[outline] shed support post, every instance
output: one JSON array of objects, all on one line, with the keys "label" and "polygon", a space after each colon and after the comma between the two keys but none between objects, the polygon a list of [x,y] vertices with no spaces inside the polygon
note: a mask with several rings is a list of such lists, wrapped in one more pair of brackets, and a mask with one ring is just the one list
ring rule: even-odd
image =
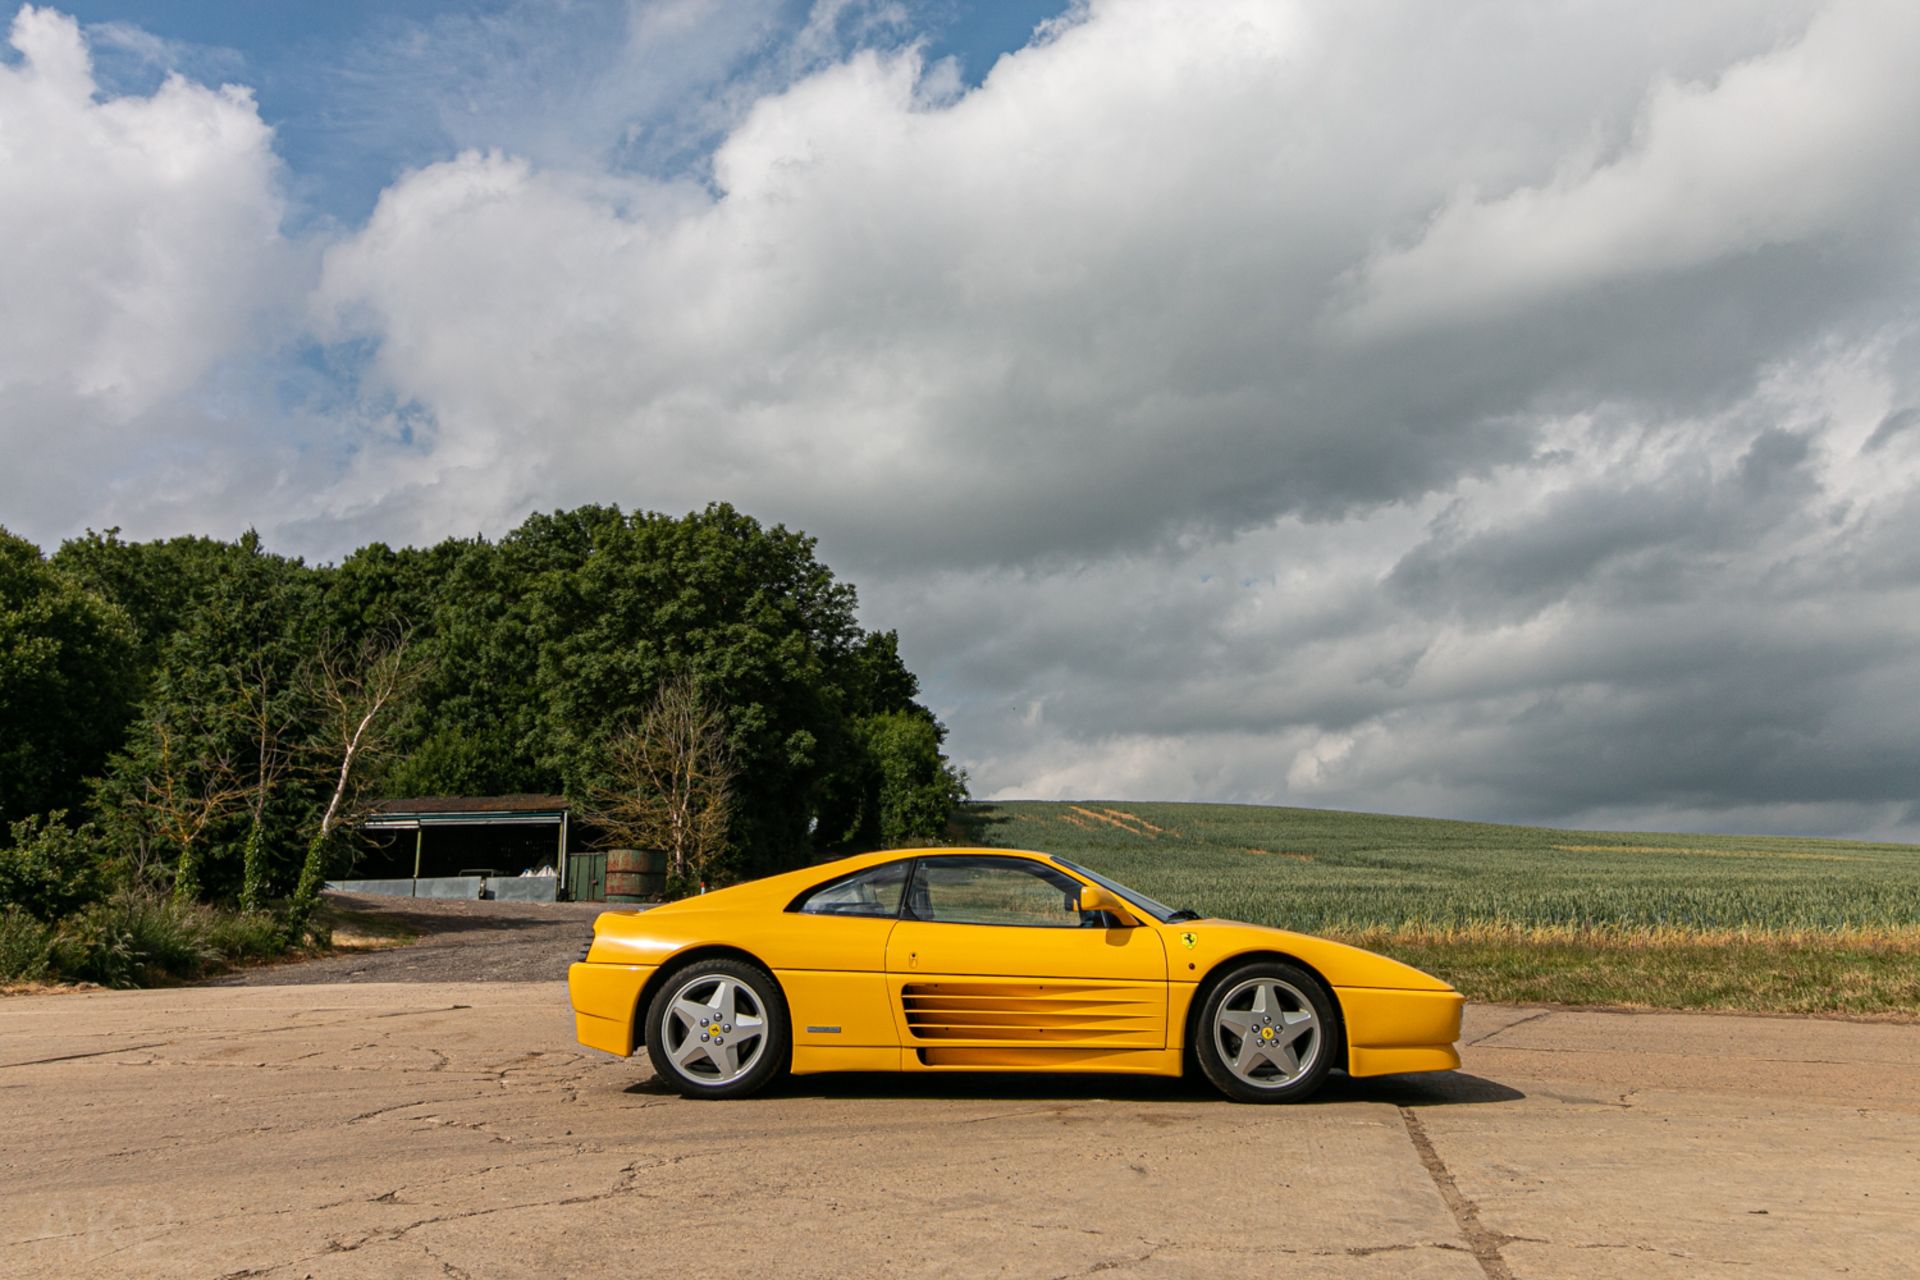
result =
[{"label": "shed support post", "polygon": [[416,825],[416,843],[413,875],[416,880],[422,875],[424,825]]}]

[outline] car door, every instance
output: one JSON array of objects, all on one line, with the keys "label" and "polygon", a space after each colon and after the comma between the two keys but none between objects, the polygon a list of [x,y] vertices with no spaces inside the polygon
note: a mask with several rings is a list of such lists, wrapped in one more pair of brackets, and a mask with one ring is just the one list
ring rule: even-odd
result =
[{"label": "car door", "polygon": [[884,978],[887,939],[896,926],[912,858],[871,867],[830,880],[801,895],[787,910],[761,927],[753,942],[774,969],[788,1000],[795,1048],[850,1050],[879,1047],[896,1048],[900,1041]]},{"label": "car door", "polygon": [[1081,883],[1043,861],[990,855],[922,855],[913,874],[902,914],[887,943],[887,983],[903,1044],[931,1063],[926,1048],[1161,1049],[1166,1045],[1167,960],[1156,929],[1108,926],[1103,917],[1076,909]]}]

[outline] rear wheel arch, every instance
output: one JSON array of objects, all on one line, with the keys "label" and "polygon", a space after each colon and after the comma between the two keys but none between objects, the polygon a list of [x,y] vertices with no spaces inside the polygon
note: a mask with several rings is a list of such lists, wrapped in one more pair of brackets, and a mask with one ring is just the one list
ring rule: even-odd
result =
[{"label": "rear wheel arch", "polygon": [[1198,1070],[1195,1054],[1200,1016],[1215,987],[1232,972],[1248,964],[1263,962],[1281,962],[1297,967],[1317,981],[1326,993],[1334,1015],[1334,1034],[1329,1037],[1333,1050],[1332,1066],[1343,1071],[1347,1065],[1347,1033],[1344,1010],[1336,987],[1316,966],[1293,954],[1275,950],[1255,950],[1236,953],[1219,960],[1201,978],[1189,1003],[1185,1019],[1184,1052],[1187,1068]]},{"label": "rear wheel arch", "polygon": [[647,1013],[656,994],[677,972],[693,964],[712,959],[733,959],[753,966],[768,974],[784,1000],[784,988],[770,965],[744,949],[722,944],[707,944],[690,947],[670,957],[657,968],[640,989],[630,1018],[634,1031],[633,1041],[636,1051],[647,1044]]}]

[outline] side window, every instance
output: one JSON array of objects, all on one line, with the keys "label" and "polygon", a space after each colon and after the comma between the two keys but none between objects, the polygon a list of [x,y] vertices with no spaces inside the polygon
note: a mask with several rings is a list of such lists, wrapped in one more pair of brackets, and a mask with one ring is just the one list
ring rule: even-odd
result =
[{"label": "side window", "polygon": [[935,922],[1040,927],[1077,928],[1088,922],[1076,907],[1081,884],[1034,861],[991,857],[933,857],[920,860],[909,896],[909,914],[916,919]]},{"label": "side window", "polygon": [[867,869],[836,879],[805,894],[791,909],[806,914],[876,917],[892,917],[898,915],[903,891],[912,860],[908,859]]}]

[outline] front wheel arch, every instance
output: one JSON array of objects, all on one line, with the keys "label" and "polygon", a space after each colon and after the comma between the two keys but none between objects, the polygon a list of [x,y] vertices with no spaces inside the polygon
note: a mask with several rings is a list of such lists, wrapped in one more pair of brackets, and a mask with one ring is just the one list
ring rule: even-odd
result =
[{"label": "front wheel arch", "polygon": [[691,947],[670,957],[657,968],[640,989],[630,1016],[633,1033],[633,1044],[636,1052],[647,1045],[647,1013],[658,990],[679,971],[693,964],[712,959],[733,959],[753,966],[766,972],[780,990],[782,998],[786,999],[784,987],[774,969],[758,957],[740,948],[718,944]]},{"label": "front wheel arch", "polygon": [[1228,974],[1247,964],[1271,961],[1293,965],[1318,981],[1327,994],[1334,1016],[1334,1024],[1330,1038],[1334,1052],[1331,1061],[1332,1068],[1345,1071],[1348,1061],[1348,1040],[1344,1013],[1337,988],[1317,967],[1295,955],[1275,950],[1255,950],[1237,953],[1219,960],[1201,978],[1188,1005],[1183,1043],[1183,1066],[1189,1074],[1198,1074],[1199,1066],[1196,1051],[1199,1020],[1207,1002],[1218,985]]}]

